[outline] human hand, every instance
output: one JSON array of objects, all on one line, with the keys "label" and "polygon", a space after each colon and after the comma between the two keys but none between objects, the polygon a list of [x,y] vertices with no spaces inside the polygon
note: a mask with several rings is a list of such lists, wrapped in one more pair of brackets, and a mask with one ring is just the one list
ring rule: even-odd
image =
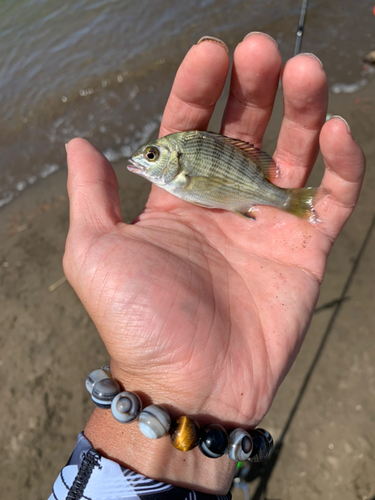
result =
[{"label": "human hand", "polygon": [[[71,223],[64,260],[65,273],[96,325],[110,355],[112,373],[127,389],[143,392],[155,403],[163,404],[176,413],[248,428],[257,425],[268,410],[279,385],[293,362],[306,332],[316,303],[330,248],[356,204],[364,172],[364,156],[341,119],[333,119],[326,123],[327,91],[325,74],[318,60],[310,55],[300,55],[288,61],[283,71],[284,117],[274,158],[281,172],[275,183],[283,187],[303,186],[313,166],[320,146],[326,166],[322,186],[330,193],[315,206],[322,223],[315,225],[270,207],[258,207],[255,223],[231,213],[206,209],[186,203],[154,186],[144,211],[131,226],[123,223],[114,172],[104,157],[87,142],[79,139],[70,142],[68,148],[69,179],[68,187],[71,204]],[[239,44],[235,52],[231,88],[221,133],[244,140],[259,147],[270,116],[278,84],[281,58],[274,41],[263,34],[253,34]],[[206,128],[224,84],[229,65],[228,54],[222,44],[206,41],[192,47],[179,69],[162,121],[160,135],[180,131]],[[130,460],[107,449],[107,453],[126,463]],[[143,470],[137,461],[132,467]],[[161,475],[153,472],[150,477]]]}]

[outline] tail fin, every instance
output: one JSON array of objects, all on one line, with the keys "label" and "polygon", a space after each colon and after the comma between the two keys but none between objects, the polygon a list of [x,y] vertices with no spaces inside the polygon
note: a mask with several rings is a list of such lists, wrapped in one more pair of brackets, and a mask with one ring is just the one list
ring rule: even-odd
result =
[{"label": "tail fin", "polygon": [[283,210],[305,220],[315,223],[321,222],[315,211],[314,205],[317,201],[328,194],[327,190],[320,188],[297,188],[295,189],[289,189],[289,196],[288,200],[284,206]]}]

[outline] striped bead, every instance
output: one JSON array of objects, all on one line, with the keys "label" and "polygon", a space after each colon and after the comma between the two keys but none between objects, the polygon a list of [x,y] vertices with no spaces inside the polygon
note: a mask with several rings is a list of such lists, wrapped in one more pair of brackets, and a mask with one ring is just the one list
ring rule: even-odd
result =
[{"label": "striped bead", "polygon": [[222,456],[225,452],[227,448],[228,444],[228,436],[225,430],[221,425],[217,424],[209,424],[202,429],[200,433],[200,438],[199,447],[203,454],[210,458],[218,458]]},{"label": "striped bead", "polygon": [[237,428],[230,433],[229,438],[228,448],[226,452],[227,456],[232,460],[236,462],[240,462],[246,460],[250,457],[253,447],[252,440],[248,432],[240,428]]},{"label": "striped bead", "polygon": [[200,428],[196,420],[190,417],[186,416],[181,416],[171,424],[170,433],[171,440],[174,447],[179,450],[184,451],[188,451],[192,449],[198,445],[199,441],[199,432]]},{"label": "striped bead", "polygon": [[108,371],[106,366],[105,368],[96,369],[90,373],[86,380],[86,388],[91,395],[92,393],[93,387],[96,382],[107,378],[112,379],[111,374],[109,370]]},{"label": "striped bead", "polygon": [[259,432],[261,432],[265,437],[268,442],[269,448],[269,454],[273,451],[274,443],[272,435],[266,430],[262,428],[259,428],[255,429]]},{"label": "striped bead", "polygon": [[273,449],[273,438],[269,432],[259,428],[249,432],[253,442],[253,449],[248,460],[254,463],[261,462],[267,458]]},{"label": "striped bead", "polygon": [[111,403],[114,398],[121,390],[119,384],[115,380],[108,378],[99,380],[94,383],[91,395],[91,397],[96,406],[103,409],[108,409],[111,407]]},{"label": "striped bead", "polygon": [[137,394],[128,391],[124,391],[117,394],[113,400],[111,406],[111,410],[113,417],[121,423],[129,423],[137,419],[139,415],[142,410],[142,404],[141,400]]},{"label": "striped bead", "polygon": [[171,423],[171,419],[169,414],[163,406],[159,405],[150,405],[141,412],[139,416],[139,427],[142,433],[147,437],[151,439],[157,439],[162,437],[167,434],[170,428]]}]

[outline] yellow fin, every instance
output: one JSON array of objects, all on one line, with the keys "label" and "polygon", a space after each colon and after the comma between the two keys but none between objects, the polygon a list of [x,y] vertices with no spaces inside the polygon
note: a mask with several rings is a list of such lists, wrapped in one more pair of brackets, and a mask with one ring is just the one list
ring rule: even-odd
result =
[{"label": "yellow fin", "polygon": [[288,189],[289,195],[288,201],[284,207],[280,207],[285,211],[305,220],[309,220],[311,222],[316,223],[321,222],[315,211],[314,206],[318,201],[329,194],[329,191],[323,188],[296,188],[294,189]]}]

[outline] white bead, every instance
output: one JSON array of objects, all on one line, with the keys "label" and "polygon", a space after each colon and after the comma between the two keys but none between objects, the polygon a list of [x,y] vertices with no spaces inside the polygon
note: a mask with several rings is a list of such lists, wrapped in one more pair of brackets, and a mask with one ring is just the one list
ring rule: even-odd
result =
[{"label": "white bead", "polygon": [[159,405],[150,405],[144,409],[141,413],[139,417],[139,426],[141,431],[147,438],[152,439],[157,439],[162,437],[168,433],[171,423],[171,419],[169,414],[163,406]]}]

